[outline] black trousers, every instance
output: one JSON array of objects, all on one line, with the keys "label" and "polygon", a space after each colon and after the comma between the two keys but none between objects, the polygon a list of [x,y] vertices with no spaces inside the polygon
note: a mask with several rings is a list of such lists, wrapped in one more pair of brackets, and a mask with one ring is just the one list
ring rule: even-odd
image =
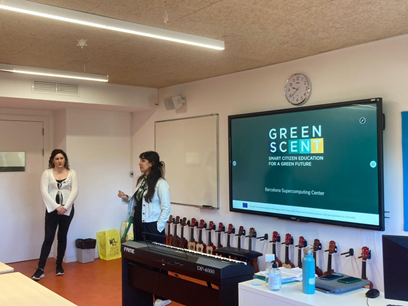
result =
[{"label": "black trousers", "polygon": [[142,204],[141,200],[137,201],[135,196],[136,205],[134,215],[133,225],[134,241],[149,241],[161,243],[165,244],[165,229],[161,233],[157,229],[157,221],[148,223],[142,223]]},{"label": "black trousers", "polygon": [[144,240],[148,241],[161,243],[165,244],[165,231],[164,229],[161,233],[157,229],[157,222],[145,223],[139,222],[135,222],[135,220],[133,226],[134,236],[134,240],[137,241],[144,241]]},{"label": "black trousers", "polygon": [[40,257],[38,267],[44,269],[48,257],[54,240],[57,227],[58,227],[58,237],[57,258],[56,265],[62,265],[63,258],[65,254],[67,242],[67,235],[69,227],[74,215],[74,205],[69,216],[62,215],[58,215],[56,210],[50,213],[46,212],[45,217],[45,236],[44,241],[42,245]]}]

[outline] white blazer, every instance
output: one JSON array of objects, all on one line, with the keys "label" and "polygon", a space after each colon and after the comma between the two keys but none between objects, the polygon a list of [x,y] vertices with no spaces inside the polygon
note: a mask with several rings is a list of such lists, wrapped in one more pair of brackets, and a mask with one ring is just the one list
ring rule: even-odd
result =
[{"label": "white blazer", "polygon": [[78,185],[76,173],[73,169],[70,169],[67,179],[63,181],[60,189],[58,189],[57,182],[54,177],[52,168],[44,171],[41,178],[41,191],[44,203],[47,209],[48,213],[50,213],[56,210],[56,208],[60,206],[56,201],[56,196],[58,191],[61,191],[63,196],[63,205],[67,210],[63,215],[69,216],[71,212],[74,202],[78,194]]}]

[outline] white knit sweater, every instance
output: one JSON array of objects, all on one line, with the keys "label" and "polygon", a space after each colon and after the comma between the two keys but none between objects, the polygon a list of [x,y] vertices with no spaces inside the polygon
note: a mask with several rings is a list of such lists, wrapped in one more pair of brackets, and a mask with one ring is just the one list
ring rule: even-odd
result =
[{"label": "white knit sweater", "polygon": [[78,194],[78,185],[76,173],[75,171],[71,169],[66,180],[62,182],[62,185],[60,189],[58,189],[57,182],[54,177],[52,168],[44,171],[41,178],[41,191],[44,203],[47,209],[48,213],[52,212],[60,205],[56,203],[56,195],[58,191],[61,191],[63,196],[63,205],[67,210],[64,215],[69,216],[71,212],[74,202]]}]

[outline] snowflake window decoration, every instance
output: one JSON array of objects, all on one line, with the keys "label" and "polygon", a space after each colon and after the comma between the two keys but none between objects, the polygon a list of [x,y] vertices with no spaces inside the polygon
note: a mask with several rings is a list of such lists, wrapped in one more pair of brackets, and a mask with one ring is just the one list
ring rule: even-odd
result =
[{"label": "snowflake window decoration", "polygon": [[82,50],[86,45],[87,47],[87,39],[82,38],[76,41],[78,41],[77,47],[78,46],[80,46]]}]

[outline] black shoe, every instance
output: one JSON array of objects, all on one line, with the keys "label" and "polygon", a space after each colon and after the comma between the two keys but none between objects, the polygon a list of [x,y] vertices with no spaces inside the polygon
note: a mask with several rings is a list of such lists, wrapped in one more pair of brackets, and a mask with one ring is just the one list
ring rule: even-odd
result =
[{"label": "black shoe", "polygon": [[64,275],[64,270],[61,265],[57,265],[56,268],[56,275],[59,276]]},{"label": "black shoe", "polygon": [[42,278],[44,278],[45,275],[43,269],[39,268],[38,268],[32,277],[32,279],[38,281]]}]

